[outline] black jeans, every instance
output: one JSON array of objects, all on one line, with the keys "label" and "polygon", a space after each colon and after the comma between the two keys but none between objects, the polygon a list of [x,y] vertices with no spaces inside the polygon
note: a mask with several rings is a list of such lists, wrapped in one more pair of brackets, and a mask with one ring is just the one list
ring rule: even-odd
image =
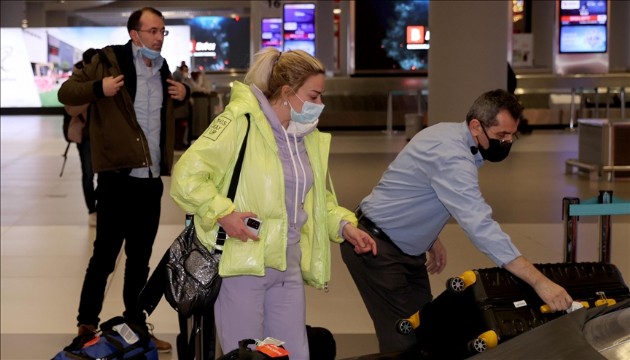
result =
[{"label": "black jeans", "polygon": [[91,324],[97,326],[100,320],[99,315],[102,309],[108,277],[114,270],[117,258],[124,242],[126,258],[124,273],[123,299],[125,307],[123,315],[128,320],[140,324],[144,324],[146,317],[139,304],[138,297],[148,278],[149,270],[148,266],[159,224],[161,200],[163,189],[163,184],[161,178],[136,178],[115,172],[103,172],[98,174],[97,201],[98,218],[93,253],[87,269],[80,298],[79,313],[77,319],[79,324]]},{"label": "black jeans", "polygon": [[80,144],[77,144],[81,165],[82,173],[82,185],[84,197],[89,214],[96,212],[96,197],[94,185],[94,176],[91,159],[91,151],[89,138],[84,138]]}]

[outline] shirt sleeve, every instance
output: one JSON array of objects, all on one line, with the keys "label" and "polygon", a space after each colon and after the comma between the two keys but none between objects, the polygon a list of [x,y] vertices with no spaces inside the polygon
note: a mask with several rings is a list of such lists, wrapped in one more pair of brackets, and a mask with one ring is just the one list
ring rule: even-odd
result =
[{"label": "shirt sleeve", "polygon": [[[483,197],[479,187],[478,178],[478,171],[473,158],[463,155],[459,156],[442,156],[440,161],[434,162],[435,168],[431,177],[431,185],[440,200],[452,216],[464,230],[477,249],[488,256],[494,263],[500,266],[510,262],[521,255],[509,237],[492,217],[492,210]],[[436,151],[440,151],[439,147]]]}]

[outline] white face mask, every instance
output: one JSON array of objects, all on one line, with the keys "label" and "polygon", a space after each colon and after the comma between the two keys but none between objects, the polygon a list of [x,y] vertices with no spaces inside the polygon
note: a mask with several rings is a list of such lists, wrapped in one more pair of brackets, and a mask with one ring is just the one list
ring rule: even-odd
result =
[{"label": "white face mask", "polygon": [[158,51],[148,48],[140,39],[139,41],[142,46],[140,49],[141,54],[145,57],[151,60],[155,60],[159,58],[161,55],[160,51]]},{"label": "white face mask", "polygon": [[309,124],[313,123],[317,121],[323,110],[326,105],[311,103],[313,102],[304,101],[296,94],[295,94],[298,99],[303,102],[302,112],[300,113],[296,112],[291,105],[291,120],[295,122],[305,124]]}]

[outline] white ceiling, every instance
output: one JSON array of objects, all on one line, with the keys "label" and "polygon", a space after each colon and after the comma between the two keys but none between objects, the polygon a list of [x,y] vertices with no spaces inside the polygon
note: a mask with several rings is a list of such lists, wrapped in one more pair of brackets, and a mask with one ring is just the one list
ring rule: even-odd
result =
[{"label": "white ceiling", "polygon": [[[183,19],[201,16],[229,16],[233,14],[243,17],[249,17],[251,0],[234,0],[230,1],[216,0],[194,1],[154,1],[150,3],[143,1],[124,1],[120,0],[106,1],[72,1],[68,0],[62,1],[44,1],[44,11],[66,12],[68,16],[72,16],[84,21],[103,26],[117,26],[125,24],[132,11],[150,5],[161,11],[167,20]],[[42,1],[29,1],[25,3],[38,3],[42,5]]]}]

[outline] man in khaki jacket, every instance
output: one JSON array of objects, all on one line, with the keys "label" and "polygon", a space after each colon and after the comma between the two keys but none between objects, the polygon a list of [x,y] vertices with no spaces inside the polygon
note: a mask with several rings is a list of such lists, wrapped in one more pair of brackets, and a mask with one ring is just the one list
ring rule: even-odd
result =
[{"label": "man in khaki jacket", "polygon": [[[81,71],[74,73],[61,87],[58,94],[60,102],[66,105],[78,105],[90,103],[90,133],[93,167],[98,176],[98,217],[93,255],[89,263],[83,285],[77,319],[79,335],[94,330],[98,327],[108,277],[113,272],[118,255],[124,243],[126,257],[123,296],[125,310],[123,314],[127,321],[146,326],[146,317],[138,301],[138,297],[148,278],[151,252],[159,224],[163,184],[160,176],[170,175],[173,159],[174,131],[173,102],[186,101],[190,93],[189,87],[172,80],[167,62],[160,54],[164,38],[168,35],[162,14],[156,9],[146,7],[130,14],[127,26],[131,40],[127,44],[108,46],[98,51]],[[172,345],[154,338],[159,351],[170,351]]]}]

